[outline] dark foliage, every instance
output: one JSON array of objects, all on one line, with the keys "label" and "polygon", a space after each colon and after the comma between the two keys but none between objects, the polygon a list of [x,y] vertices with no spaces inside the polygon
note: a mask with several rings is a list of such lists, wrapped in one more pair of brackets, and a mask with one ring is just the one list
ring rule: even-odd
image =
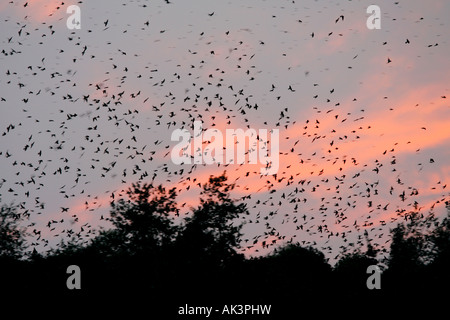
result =
[{"label": "dark foliage", "polygon": [[0,261],[6,259],[17,259],[21,257],[25,248],[25,244],[24,240],[25,232],[19,225],[21,220],[21,216],[17,212],[17,208],[12,205],[2,205],[0,208]]},{"label": "dark foliage", "polygon": [[[2,274],[8,276],[1,287],[13,295],[18,292],[63,299],[105,299],[110,302],[117,301],[118,306],[128,301],[135,303],[168,303],[174,305],[190,303],[271,303],[282,301],[309,301],[325,299],[360,302],[417,293],[425,289],[428,295],[435,294],[450,284],[450,214],[440,222],[431,214],[424,216],[418,213],[409,214],[405,223],[400,223],[393,229],[390,255],[386,261],[377,260],[377,251],[372,247],[368,238],[366,252],[357,251],[344,255],[332,269],[323,253],[312,247],[303,247],[297,243],[288,243],[266,256],[247,259],[238,252],[241,234],[240,216],[248,214],[246,205],[233,200],[229,195],[234,186],[227,184],[225,175],[213,177],[204,185],[200,205],[185,218],[179,217],[175,189],[135,184],[128,192],[128,199],[120,199],[112,203],[111,218],[114,228],[100,233],[87,246],[68,241],[45,255],[35,252],[25,255],[25,231],[19,228],[19,217],[13,207],[1,206],[0,256]],[[381,290],[369,290],[366,285],[368,265],[385,265],[381,280]],[[82,271],[82,290],[69,290],[66,286],[68,265],[78,265]],[[177,224],[176,219],[184,221]]]}]

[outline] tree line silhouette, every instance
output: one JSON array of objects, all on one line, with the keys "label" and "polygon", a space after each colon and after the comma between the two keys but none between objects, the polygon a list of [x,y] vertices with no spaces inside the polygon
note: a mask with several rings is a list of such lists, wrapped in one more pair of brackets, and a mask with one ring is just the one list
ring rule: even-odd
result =
[{"label": "tree line silhouette", "polygon": [[[89,243],[65,242],[46,253],[30,252],[26,250],[26,230],[20,227],[21,217],[16,206],[2,204],[0,214],[0,270],[2,274],[1,290],[10,294],[45,294],[66,298],[99,297],[116,297],[178,301],[183,304],[192,301],[216,301],[229,298],[239,303],[285,301],[332,297],[364,301],[420,292],[434,293],[450,284],[450,206],[447,202],[448,215],[440,220],[431,213],[424,215],[418,212],[411,213],[391,231],[391,243],[388,257],[381,260],[367,237],[367,251],[356,250],[346,254],[332,267],[322,252],[312,247],[304,247],[297,243],[288,243],[261,257],[247,258],[238,251],[241,240],[241,217],[249,213],[246,204],[234,201],[230,194],[234,186],[228,183],[225,174],[211,178],[203,187],[199,205],[178,224],[174,222],[179,213],[176,200],[176,189],[167,189],[162,186],[136,183],[127,192],[127,197],[111,203],[111,221],[114,227],[100,232]],[[365,282],[370,275],[366,272],[369,265],[383,265],[380,290],[369,290]],[[66,286],[68,265],[78,265],[81,270],[81,290],[69,290]]]}]

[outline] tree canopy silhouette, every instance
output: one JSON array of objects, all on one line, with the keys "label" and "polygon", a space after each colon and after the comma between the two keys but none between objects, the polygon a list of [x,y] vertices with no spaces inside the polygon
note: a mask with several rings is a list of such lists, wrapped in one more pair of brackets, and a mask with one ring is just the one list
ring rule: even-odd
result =
[{"label": "tree canopy silhouette", "polygon": [[7,205],[3,204],[0,208],[0,259],[15,259],[19,258],[23,255],[25,248],[25,238],[26,234],[24,228],[19,225],[22,219],[21,215],[17,213],[17,207],[11,205]]},{"label": "tree canopy silhouette", "polygon": [[183,228],[179,235],[177,243],[185,254],[185,258],[191,260],[203,261],[217,265],[222,265],[231,259],[238,257],[236,250],[239,247],[241,234],[240,232],[242,225],[237,219],[242,215],[248,213],[245,203],[236,204],[231,198],[230,193],[233,189],[234,185],[226,183],[227,179],[225,173],[217,177],[210,177],[208,182],[203,185],[202,198],[200,198],[200,204],[197,208],[193,209],[192,215],[187,217]]},{"label": "tree canopy silhouette", "polygon": [[102,241],[112,241],[114,250],[132,255],[140,253],[144,253],[148,254],[156,251],[160,251],[162,247],[169,245],[174,239],[177,232],[173,221],[173,215],[178,213],[178,209],[175,202],[176,194],[176,188],[168,190],[161,186],[155,187],[150,184],[141,185],[137,183],[127,190],[128,199],[121,198],[115,202],[111,202],[111,220],[115,228],[113,231],[103,235]]},{"label": "tree canopy silhouette", "polygon": [[392,240],[390,250],[390,254],[387,260],[388,269],[385,273],[392,290],[395,288],[403,288],[406,290],[429,290],[437,288],[440,282],[445,282],[449,283],[450,277],[447,272],[450,270],[450,207],[447,202],[447,215],[440,223],[431,211],[428,215],[417,212],[413,212],[406,216],[407,222],[398,224],[392,231]]},{"label": "tree canopy silhouette", "polygon": [[[143,297],[137,293],[146,288],[145,298],[160,300],[169,297],[174,301],[186,303],[188,298],[204,302],[208,300],[230,297],[250,298],[267,303],[269,297],[278,302],[319,296],[328,298],[338,290],[339,298],[357,300],[391,297],[422,290],[437,294],[438,288],[450,284],[450,208],[447,203],[448,214],[442,219],[437,219],[431,211],[427,216],[418,211],[407,214],[404,221],[391,230],[391,246],[388,258],[378,257],[379,252],[371,244],[366,231],[367,250],[356,249],[343,255],[333,269],[322,252],[312,247],[303,247],[298,243],[286,242],[269,254],[258,257],[248,258],[239,252],[241,241],[242,216],[249,214],[246,204],[232,198],[233,184],[229,184],[224,172],[221,176],[211,177],[202,187],[198,205],[182,216],[177,205],[175,188],[169,189],[149,184],[135,184],[127,190],[125,197],[111,202],[111,229],[100,231],[95,238],[87,243],[73,239],[63,243],[58,248],[42,254],[35,251],[31,255],[25,252],[25,230],[21,225],[21,218],[15,206],[1,205],[0,210],[0,267],[3,274],[11,275],[2,284],[11,291],[18,287],[41,292],[45,287],[46,293],[62,293],[61,297],[74,297],[86,295],[115,298],[118,292],[127,292],[128,297]],[[83,276],[81,293],[73,293],[65,288],[66,268],[73,264],[80,266]],[[366,285],[368,266],[384,264],[380,290],[369,290]],[[173,297],[175,291],[178,298]]]}]

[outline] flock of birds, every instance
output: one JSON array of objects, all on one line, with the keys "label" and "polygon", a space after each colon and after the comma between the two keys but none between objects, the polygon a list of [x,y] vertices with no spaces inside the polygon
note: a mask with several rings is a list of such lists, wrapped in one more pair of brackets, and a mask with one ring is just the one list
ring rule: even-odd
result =
[{"label": "flock of birds", "polygon": [[[347,250],[366,246],[364,235],[368,236],[379,251],[388,250],[388,227],[407,218],[410,212],[424,209],[418,196],[422,190],[406,183],[402,165],[396,154],[396,140],[374,159],[359,161],[361,153],[357,142],[372,128],[357,97],[348,98],[339,94],[342,82],[334,86],[322,85],[313,66],[302,70],[290,64],[283,72],[294,72],[301,81],[288,82],[271,76],[265,63],[281,58],[280,68],[292,60],[288,50],[268,48],[269,37],[244,29],[205,30],[195,34],[194,27],[184,39],[170,27],[156,30],[151,18],[124,23],[111,16],[101,22],[89,24],[84,11],[81,30],[68,31],[64,29],[66,4],[61,1],[45,22],[31,21],[33,7],[27,2],[9,1],[10,8],[20,8],[19,17],[2,17],[2,32],[0,109],[5,116],[1,120],[0,152],[2,175],[0,182],[1,201],[14,200],[30,234],[30,246],[44,250],[54,245],[51,239],[89,241],[104,222],[107,226],[109,203],[123,197],[130,184],[139,181],[177,187],[182,207],[188,211],[190,196],[182,196],[199,190],[210,174],[221,174],[225,169],[231,183],[236,184],[235,196],[248,204],[250,214],[241,220],[245,222],[242,250],[249,253],[265,252],[282,243],[298,241],[304,245],[312,245],[335,258]],[[280,130],[280,170],[274,176],[260,176],[259,167],[247,165],[173,165],[170,159],[170,132],[178,128],[192,129],[195,120],[203,120],[205,128],[275,128]],[[338,12],[332,22],[337,30],[323,35],[304,26],[310,17],[307,13],[291,22],[302,29],[298,36],[304,46],[334,37],[348,37],[345,14]],[[429,188],[440,192],[428,209],[448,201],[447,181],[438,181]],[[309,103],[305,118],[299,116],[295,101],[305,98]],[[184,53],[171,51],[172,41],[186,42]],[[204,13],[204,19],[212,23],[221,14],[217,10]],[[163,52],[160,65],[152,62],[152,53],[155,49]],[[353,52],[347,70],[358,64],[358,55]],[[341,146],[353,144],[352,154],[341,154]],[[432,157],[417,167],[437,165]],[[394,59],[386,56],[385,66],[396,64]],[[275,21],[281,17],[274,13],[266,17]],[[127,40],[139,37],[136,47]],[[179,5],[174,0],[159,7]],[[405,39],[403,46],[411,45],[414,40]],[[138,11],[148,8],[144,3]]]}]

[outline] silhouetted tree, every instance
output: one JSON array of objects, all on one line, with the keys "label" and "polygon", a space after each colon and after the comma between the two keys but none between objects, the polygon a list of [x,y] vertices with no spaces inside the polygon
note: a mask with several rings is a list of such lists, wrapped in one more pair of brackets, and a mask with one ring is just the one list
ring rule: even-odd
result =
[{"label": "silhouetted tree", "polygon": [[26,248],[25,243],[26,230],[21,225],[22,217],[18,214],[16,206],[3,204],[0,208],[0,267],[1,281],[0,290],[2,298],[2,303],[6,305],[4,299],[5,296],[22,291],[23,286],[19,289],[17,287],[27,282],[23,280],[26,273],[23,267],[24,262],[23,260]]},{"label": "silhouetted tree", "polygon": [[23,255],[25,247],[25,237],[26,233],[24,228],[19,225],[22,219],[20,214],[16,212],[18,208],[12,205],[7,205],[3,204],[0,208],[0,259],[19,259]]},{"label": "silhouetted tree", "polygon": [[[88,294],[110,296],[122,291],[131,294],[137,293],[136,289],[140,287],[146,288],[146,297],[155,294],[169,282],[167,267],[168,257],[172,243],[176,236],[176,228],[173,221],[173,215],[178,213],[175,200],[176,196],[175,188],[168,190],[162,186],[154,187],[150,184],[143,184],[135,183],[126,192],[126,198],[121,198],[111,204],[111,221],[114,227],[108,230],[103,230],[87,244],[74,239],[61,243],[57,249],[51,251],[42,259],[32,262],[42,278],[50,278],[49,272],[67,278],[66,269],[70,264],[78,265],[82,271],[83,293]],[[49,285],[64,287],[64,280],[59,279],[55,282],[56,277],[50,277],[54,281],[49,281]]]},{"label": "silhouetted tree", "polygon": [[442,286],[449,285],[450,283],[450,212],[450,203],[447,202],[447,215],[435,229],[433,229],[428,238],[432,245],[431,244],[432,249],[431,250],[433,259],[429,266],[431,274],[435,283],[438,283]]},{"label": "silhouetted tree", "polygon": [[331,268],[322,252],[312,247],[303,247],[298,243],[291,243],[282,246],[274,250],[274,252],[266,256],[251,259],[246,262],[245,276],[242,280],[245,284],[242,289],[248,296],[265,297],[270,296],[272,301],[282,301],[286,299],[299,301],[300,298],[304,298],[319,292],[323,294],[331,287]]},{"label": "silhouetted tree", "polygon": [[404,270],[410,272],[414,272],[422,268],[424,265],[432,260],[429,242],[427,236],[428,229],[437,222],[433,214],[426,216],[418,212],[413,212],[406,216],[409,221],[406,223],[400,223],[391,231],[392,237],[392,242],[390,248],[390,256],[388,260],[388,266],[391,271]]},{"label": "silhouetted tree", "polygon": [[359,295],[363,292],[367,291],[367,287],[366,283],[367,277],[367,268],[372,265],[378,265],[379,263],[376,257],[378,252],[371,243],[367,230],[365,230],[364,235],[367,245],[367,249],[363,252],[359,249],[353,252],[343,255],[335,265],[333,269],[337,286],[341,288],[346,288],[346,292],[354,296]]},{"label": "silhouetted tree", "polygon": [[199,206],[192,209],[192,214],[186,217],[176,242],[176,250],[173,254],[173,263],[181,272],[174,276],[178,279],[178,286],[183,287],[191,296],[195,291],[205,298],[213,296],[219,292],[218,288],[223,288],[219,290],[224,294],[230,269],[233,265],[241,263],[244,259],[243,255],[237,252],[240,242],[241,232],[241,222],[237,219],[243,214],[248,213],[245,203],[236,204],[230,195],[235,185],[227,183],[225,173],[217,177],[210,177],[208,182],[203,185]]},{"label": "silhouetted tree", "polygon": [[[399,223],[391,232],[392,236],[392,240],[390,248],[390,254],[387,260],[387,264],[388,268],[384,274],[386,282],[389,287],[388,290],[392,292],[418,292],[424,290],[434,290],[437,283],[430,267],[436,259],[437,248],[436,243],[439,243],[440,236],[438,231],[439,227],[439,222],[432,212],[426,215],[416,211],[405,216],[407,223]],[[435,268],[439,268],[440,263],[436,261]]]},{"label": "silhouetted tree", "polygon": [[378,265],[378,261],[373,257],[372,257],[366,252],[355,251],[357,252],[345,254],[336,264],[333,271],[336,281],[336,287],[341,288],[342,291],[354,297],[363,294],[368,294],[366,282],[368,276],[367,272],[367,268],[372,265]]},{"label": "silhouetted tree", "polygon": [[236,250],[239,246],[241,234],[240,232],[242,225],[236,220],[240,215],[248,213],[245,202],[237,204],[230,198],[230,193],[233,189],[235,185],[226,183],[227,179],[225,173],[217,177],[210,177],[208,183],[204,184],[202,194],[205,197],[200,199],[200,206],[193,210],[192,215],[186,218],[184,228],[180,234],[178,242],[189,256],[189,259],[193,259],[198,262],[202,261],[219,265],[223,265],[229,260],[238,257]]},{"label": "silhouetted tree", "polygon": [[176,196],[176,189],[174,188],[167,190],[162,186],[154,187],[150,184],[141,185],[137,183],[127,190],[128,199],[121,198],[116,202],[111,202],[111,220],[116,229],[102,234],[102,237],[96,240],[96,244],[101,247],[104,242],[104,248],[112,244],[115,250],[129,254],[142,253],[148,253],[159,251],[163,247],[170,244],[174,239],[176,235],[176,228],[174,227],[172,214],[178,213],[175,200]]},{"label": "silhouetted tree", "polygon": [[442,221],[432,232],[430,236],[430,240],[432,241],[434,245],[433,247],[434,263],[444,263],[448,264],[450,257],[450,207],[449,205],[447,215]]},{"label": "silhouetted tree", "polygon": [[[441,222],[431,213],[425,216],[419,212],[408,213],[405,222],[398,224],[391,232],[392,241],[390,255],[386,261],[387,269],[383,271],[380,290],[369,290],[366,285],[368,266],[378,264],[376,247],[372,246],[366,231],[367,249],[363,252],[359,250],[343,256],[332,269],[323,253],[312,247],[303,247],[298,243],[288,243],[261,257],[246,259],[238,251],[241,239],[241,216],[248,213],[246,205],[231,198],[233,187],[224,173],[216,177],[211,176],[203,186],[199,205],[177,226],[173,217],[178,214],[175,188],[168,190],[161,186],[155,188],[150,184],[135,184],[127,190],[126,197],[111,203],[111,221],[114,227],[101,232],[89,242],[79,238],[70,239],[46,254],[33,253],[23,260],[25,230],[20,227],[20,217],[15,206],[1,206],[0,211],[0,271],[10,276],[1,284],[11,292],[10,288],[19,287],[39,295],[44,287],[48,293],[62,292],[61,297],[69,298],[89,296],[117,299],[117,293],[126,292],[127,298],[149,301],[174,301],[174,293],[180,299],[175,303],[182,305],[193,299],[206,304],[209,297],[216,303],[226,298],[251,299],[250,303],[295,302],[307,303],[319,297],[326,300],[363,302],[386,296],[391,298],[422,290],[430,294],[450,284],[450,205],[448,215]],[[82,271],[82,290],[78,292],[67,290],[65,284],[67,267],[73,264],[80,266]]]}]

